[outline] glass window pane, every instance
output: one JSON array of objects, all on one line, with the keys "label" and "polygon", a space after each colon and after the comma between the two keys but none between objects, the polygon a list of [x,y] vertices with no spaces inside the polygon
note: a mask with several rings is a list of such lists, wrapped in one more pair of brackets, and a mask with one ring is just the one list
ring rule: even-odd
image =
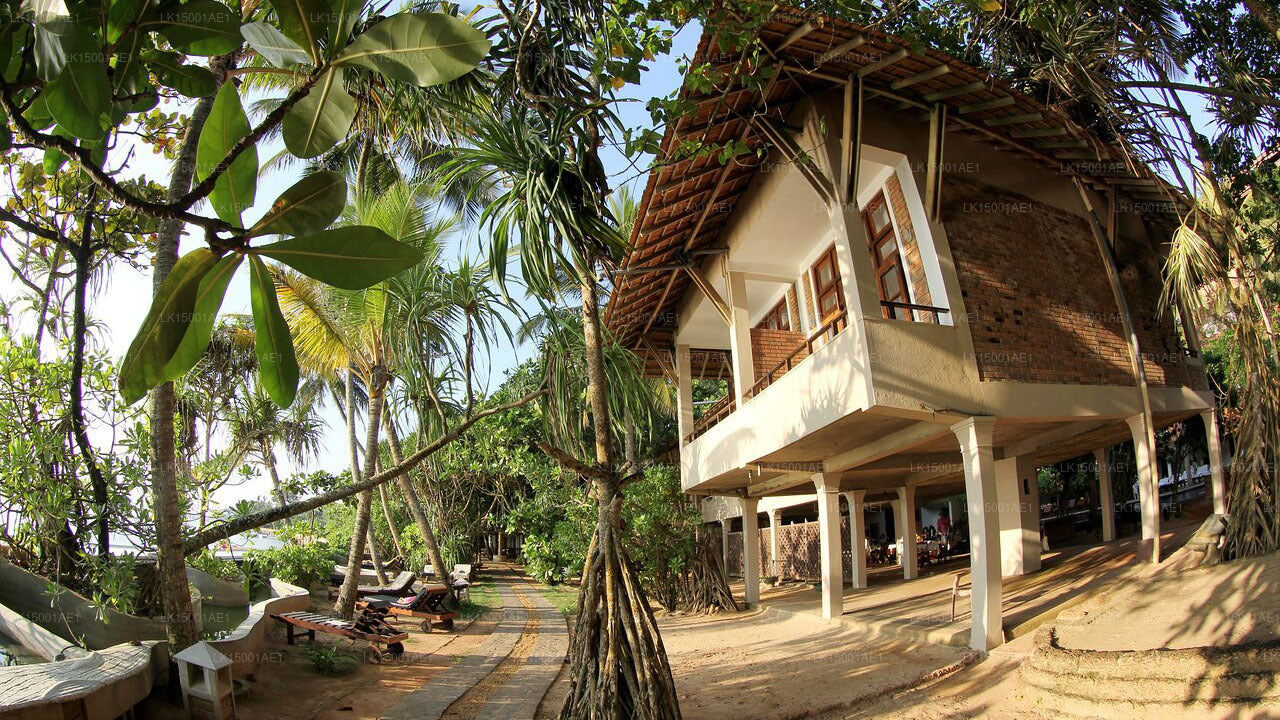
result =
[{"label": "glass window pane", "polygon": [[879,254],[882,261],[887,260],[894,256],[897,250],[896,242],[892,236],[879,246]]},{"label": "glass window pane", "polygon": [[872,215],[873,225],[878,234],[889,224],[889,215],[885,203],[880,203],[873,208]]},{"label": "glass window pane", "polygon": [[901,288],[897,272],[889,272],[884,275],[882,279],[885,295],[887,300],[896,300],[900,294]]}]

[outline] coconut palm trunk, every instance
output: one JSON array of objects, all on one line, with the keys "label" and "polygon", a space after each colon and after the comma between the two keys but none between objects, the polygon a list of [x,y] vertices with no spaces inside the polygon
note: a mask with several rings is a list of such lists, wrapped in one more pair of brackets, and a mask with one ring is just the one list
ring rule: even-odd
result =
[{"label": "coconut palm trunk", "polygon": [[387,490],[385,485],[379,485],[378,488],[380,502],[396,554],[402,559],[406,558],[398,529],[397,527],[390,506]]},{"label": "coconut palm trunk", "polygon": [[624,549],[621,522],[622,486],[615,469],[596,283],[594,279],[594,261],[580,274],[588,280],[582,284],[582,318],[597,469],[592,478],[597,504],[597,525],[584,568],[576,625],[570,652],[570,690],[558,716],[563,720],[594,718],[634,718],[675,720],[681,717],[673,679],[656,623],[640,580]]},{"label": "coconut palm trunk", "polygon": [[[427,547],[432,564],[438,576],[443,576],[445,566],[442,553],[436,536],[416,490],[407,474],[398,477],[397,481],[407,504]],[[397,465],[402,463],[402,450],[394,422],[388,417],[387,426],[387,436],[393,462]]]},{"label": "coconut palm trunk", "polygon": [[[177,651],[196,643],[198,635],[187,579],[183,538],[183,520],[177,483],[177,462],[174,430],[175,396],[173,382],[165,382],[152,390],[150,415],[152,498],[156,529],[158,586],[166,619],[166,630],[171,651]],[[184,137],[173,166],[167,197],[172,202],[189,191],[193,178],[198,141],[212,107],[214,94],[198,100],[186,124]],[[180,220],[168,219],[163,221],[157,234],[153,276],[153,294],[157,292],[178,260],[178,248],[184,225]],[[233,60],[232,56],[220,56],[209,62],[216,80],[220,86]]]},{"label": "coconut palm trunk", "polygon": [[[358,496],[356,516],[349,551],[346,576],[340,589],[334,610],[340,617],[349,618],[353,615],[363,557],[370,523],[372,500],[372,490],[363,490]],[[365,445],[366,451],[363,476],[372,476],[374,472],[377,446],[385,389],[388,379],[385,368],[376,365],[370,374],[368,406],[368,425]],[[348,389],[348,416],[353,422],[351,396],[349,384]],[[352,457],[357,456],[352,436]]]}]

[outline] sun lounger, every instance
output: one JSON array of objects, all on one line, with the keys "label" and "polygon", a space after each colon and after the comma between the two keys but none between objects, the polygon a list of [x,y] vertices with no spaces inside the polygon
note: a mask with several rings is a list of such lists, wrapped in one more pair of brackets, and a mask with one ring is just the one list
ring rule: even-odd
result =
[{"label": "sun lounger", "polygon": [[461,617],[459,613],[451,610],[446,606],[449,596],[449,588],[441,584],[427,584],[413,597],[400,599],[389,596],[367,596],[357,603],[362,607],[378,610],[385,610],[395,616],[422,618],[421,628],[423,632],[431,633],[433,624],[447,630],[452,629],[455,619]]},{"label": "sun lounger", "polygon": [[[362,618],[363,624],[371,629],[360,629],[357,623],[319,614],[301,611],[272,614],[272,618],[285,624],[288,644],[293,645],[295,637],[306,634],[309,640],[314,641],[316,631],[357,640],[363,640],[371,644],[366,656],[369,661],[376,664],[381,663],[382,652],[378,645],[388,645],[390,650],[398,649],[402,652],[400,644],[408,637],[407,633],[397,632],[378,619],[372,618]],[[305,632],[295,632],[295,628],[300,628]]]},{"label": "sun lounger", "polygon": [[358,596],[381,595],[400,597],[413,594],[412,586],[416,579],[416,574],[410,571],[405,571],[400,573],[390,582],[384,585],[358,585]]}]

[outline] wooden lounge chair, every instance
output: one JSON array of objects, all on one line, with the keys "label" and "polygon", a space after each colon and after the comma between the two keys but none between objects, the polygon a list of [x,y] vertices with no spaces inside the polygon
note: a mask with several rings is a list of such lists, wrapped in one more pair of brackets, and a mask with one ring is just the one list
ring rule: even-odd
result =
[{"label": "wooden lounge chair", "polygon": [[413,594],[412,587],[417,578],[416,574],[411,571],[405,571],[400,573],[390,582],[384,585],[359,585],[357,592],[359,597],[374,595],[380,595],[398,597],[402,597]]},{"label": "wooden lounge chair", "polygon": [[395,616],[423,618],[420,626],[423,632],[430,633],[434,624],[446,630],[452,629],[455,619],[460,617],[460,613],[450,610],[445,604],[449,596],[449,588],[442,584],[427,584],[414,597],[401,599],[389,596],[368,596],[357,602],[358,606],[371,609],[383,609]]},{"label": "wooden lounge chair", "polygon": [[[295,637],[305,634],[313,642],[317,631],[357,640],[363,640],[371,644],[366,653],[366,659],[373,664],[381,664],[383,653],[379,646],[402,643],[408,637],[408,633],[398,632],[388,626],[377,631],[367,631],[358,629],[356,623],[328,616],[302,611],[274,614],[269,617],[285,624],[288,644],[293,646]],[[295,632],[295,628],[301,628],[304,632]]]}]

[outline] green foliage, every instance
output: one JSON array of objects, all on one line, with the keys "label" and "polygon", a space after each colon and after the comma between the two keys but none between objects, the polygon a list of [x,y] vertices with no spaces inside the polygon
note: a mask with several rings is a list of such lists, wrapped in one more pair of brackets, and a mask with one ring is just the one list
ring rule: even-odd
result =
[{"label": "green foliage", "polygon": [[336,676],[348,674],[357,668],[360,663],[352,657],[340,645],[328,645],[310,644],[303,647],[301,651],[304,658],[311,662],[316,672],[328,676]]},{"label": "green foliage", "polygon": [[219,559],[211,550],[203,549],[198,553],[187,558],[187,565],[205,572],[218,579],[233,581],[240,581],[245,579],[244,573],[238,564],[230,560]]},{"label": "green foliage", "polygon": [[304,544],[296,542],[286,541],[282,547],[263,550],[252,550],[246,559],[260,567],[267,577],[275,577],[288,583],[307,588],[329,577],[334,566],[330,556],[331,549],[328,545],[321,543]]}]

